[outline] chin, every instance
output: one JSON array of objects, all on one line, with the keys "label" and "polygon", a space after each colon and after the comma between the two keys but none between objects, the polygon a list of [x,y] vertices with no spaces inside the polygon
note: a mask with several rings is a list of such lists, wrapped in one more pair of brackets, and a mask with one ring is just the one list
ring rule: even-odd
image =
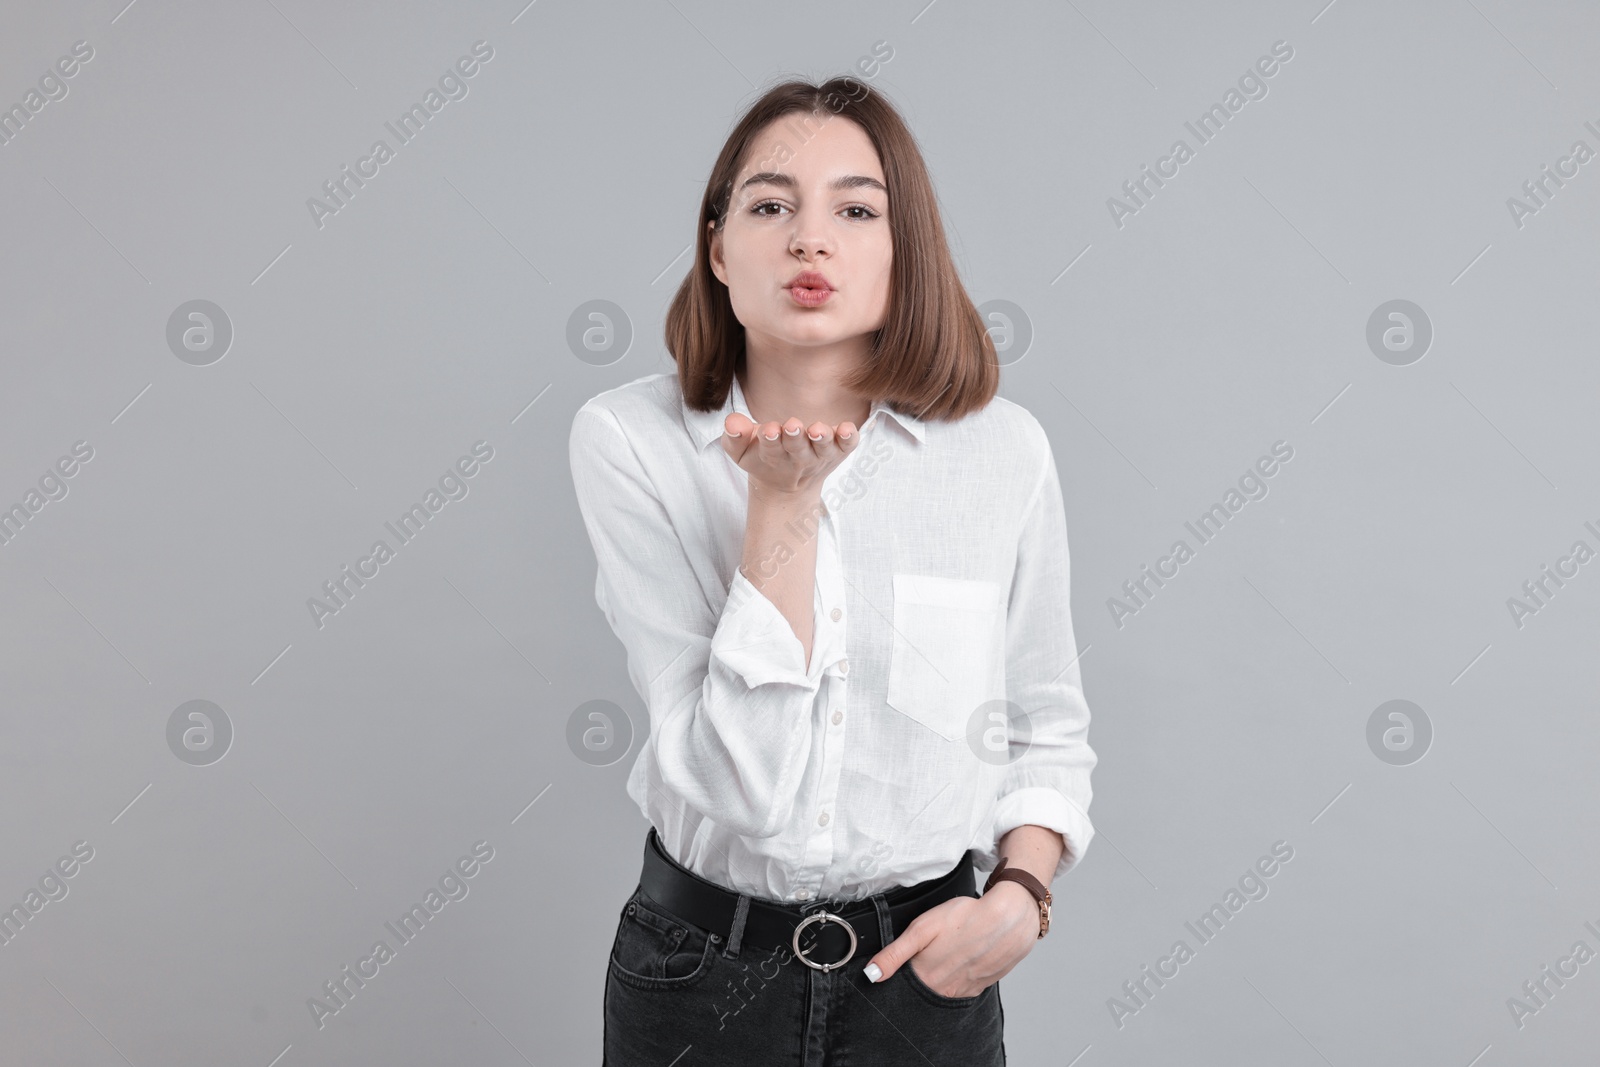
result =
[{"label": "chin", "polygon": [[790,344],[817,347],[834,344],[845,341],[857,335],[848,331],[840,331],[831,327],[826,328],[810,329],[791,329],[778,332],[777,335]]}]

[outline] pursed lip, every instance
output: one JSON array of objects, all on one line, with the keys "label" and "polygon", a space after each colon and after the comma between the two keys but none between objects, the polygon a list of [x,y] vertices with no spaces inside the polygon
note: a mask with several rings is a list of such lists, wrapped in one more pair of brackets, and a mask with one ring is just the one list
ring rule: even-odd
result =
[{"label": "pursed lip", "polygon": [[832,291],[833,287],[824,275],[815,271],[803,271],[794,277],[784,288],[792,288],[799,287],[816,290],[825,290]]}]

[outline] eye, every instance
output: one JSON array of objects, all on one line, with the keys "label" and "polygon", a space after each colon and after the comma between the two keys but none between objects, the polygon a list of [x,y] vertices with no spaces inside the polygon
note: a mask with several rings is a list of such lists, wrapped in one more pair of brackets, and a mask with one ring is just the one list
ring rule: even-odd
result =
[{"label": "eye", "polygon": [[[788,210],[780,201],[768,199],[757,203],[750,208],[750,212],[760,217],[769,218],[778,217],[779,212],[768,212],[764,210],[768,207]],[[865,221],[880,217],[878,213],[865,205],[856,204],[848,206],[842,210],[846,212],[862,212],[863,214],[848,216],[851,221]]]}]

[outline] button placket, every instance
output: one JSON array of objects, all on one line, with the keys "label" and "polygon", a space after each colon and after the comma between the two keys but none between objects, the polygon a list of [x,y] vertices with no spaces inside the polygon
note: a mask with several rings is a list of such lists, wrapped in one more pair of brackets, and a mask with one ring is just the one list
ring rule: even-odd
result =
[{"label": "button placket", "polygon": [[800,879],[811,882],[803,896],[797,889],[793,898],[799,901],[816,900],[829,871],[841,858],[837,855],[842,827],[834,817],[843,760],[845,734],[841,726],[848,669],[846,657],[845,584],[841,560],[838,516],[830,510],[818,527],[817,586],[819,593],[818,624],[828,629],[828,655],[837,659],[824,672],[815,713],[823,716],[820,741],[821,771],[812,809],[812,818],[799,871]]},{"label": "button placket", "polygon": [[[844,699],[841,693],[832,697],[830,722],[836,727],[842,723],[843,719],[842,703]],[[839,678],[835,679],[837,689],[845,688],[844,678],[848,675],[848,657],[838,663]],[[830,613],[830,618],[836,623],[843,618],[842,608],[835,606]],[[842,593],[838,598],[842,601]]]},{"label": "button placket", "polygon": [[822,766],[806,853],[807,864],[819,871],[826,871],[837,859],[838,831],[843,828],[836,823],[834,816],[844,752],[845,735],[841,726],[849,661],[841,655],[846,650],[846,626],[842,625],[845,583],[841,563],[838,516],[830,512],[819,539],[819,584],[825,594],[824,602],[832,607],[827,613],[831,623],[834,654],[840,657],[825,679],[821,694],[821,714],[827,717],[821,746]]}]

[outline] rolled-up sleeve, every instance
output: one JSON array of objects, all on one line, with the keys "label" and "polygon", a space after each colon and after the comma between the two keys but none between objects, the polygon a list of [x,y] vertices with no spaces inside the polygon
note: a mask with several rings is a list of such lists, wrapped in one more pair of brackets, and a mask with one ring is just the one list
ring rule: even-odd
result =
[{"label": "rolled-up sleeve", "polygon": [[[995,811],[994,830],[995,848],[1003,834],[1018,826],[1035,823],[1063,834],[1064,851],[1055,873],[1058,878],[1082,858],[1095,832],[1087,812],[1092,798],[1091,773],[1098,759],[1087,740],[1090,714],[1082,688],[1070,611],[1070,572],[1064,504],[1053,454],[1043,429],[1035,424],[1043,452],[1043,468],[1022,522],[1007,615],[1006,644],[1007,696],[1027,714],[1028,737],[1013,723],[1012,740],[1024,753],[1006,768]],[[998,855],[983,855],[992,868]]]},{"label": "rolled-up sleeve", "polygon": [[831,645],[824,647],[824,639],[835,631],[813,623],[814,641],[810,669],[804,662],[805,652],[789,621],[772,602],[751,583],[741,570],[736,569],[724,608],[711,644],[712,663],[739,676],[748,688],[778,683],[804,688],[814,694],[821,683],[822,670],[831,662]]},{"label": "rolled-up sleeve", "polygon": [[670,517],[635,449],[611,411],[589,403],[575,413],[569,437],[569,458],[578,504],[597,559],[596,601],[626,651],[629,676],[649,714],[651,755],[674,804],[690,806],[734,833],[755,838],[776,835],[787,823],[811,747],[812,709],[831,655],[817,646],[808,669],[803,647],[784,614],[737,569],[719,610],[710,604]]}]

